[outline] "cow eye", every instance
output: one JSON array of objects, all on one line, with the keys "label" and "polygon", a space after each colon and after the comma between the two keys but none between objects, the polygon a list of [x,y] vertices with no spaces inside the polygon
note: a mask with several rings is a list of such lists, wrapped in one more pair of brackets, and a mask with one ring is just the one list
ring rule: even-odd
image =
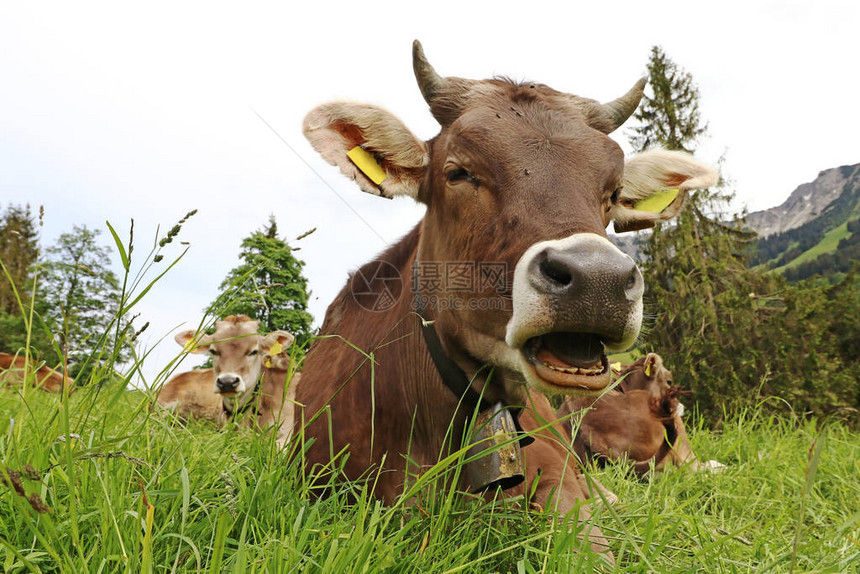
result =
[{"label": "cow eye", "polygon": [[462,182],[470,183],[477,186],[479,181],[467,170],[463,168],[456,168],[447,172],[446,175],[447,182],[451,184],[464,183]]},{"label": "cow eye", "polygon": [[257,355],[259,351],[255,349],[250,351],[246,354],[249,356],[253,356]]},{"label": "cow eye", "polygon": [[617,204],[618,201],[620,197],[620,194],[623,188],[619,186],[612,194],[610,198],[610,200],[613,205]]},{"label": "cow eye", "polygon": [[216,349],[212,348],[209,349],[209,354],[214,356],[218,356],[221,354]]}]

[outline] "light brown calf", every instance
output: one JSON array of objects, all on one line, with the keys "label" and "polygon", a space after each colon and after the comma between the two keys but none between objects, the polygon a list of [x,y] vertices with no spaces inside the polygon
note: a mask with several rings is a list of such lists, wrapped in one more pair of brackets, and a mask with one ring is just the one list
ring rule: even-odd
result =
[{"label": "light brown calf", "polygon": [[267,335],[258,334],[259,323],[244,315],[231,315],[215,323],[215,333],[198,337],[195,330],[187,330],[176,335],[175,340],[192,353],[209,353],[213,359],[213,367],[179,374],[166,383],[156,399],[160,405],[175,412],[183,418],[202,418],[222,423],[245,412],[254,412],[257,416],[243,419],[259,429],[277,427],[279,445],[283,447],[293,426],[295,385],[299,378],[297,373],[289,380],[289,355],[286,350],[294,340],[294,336],[284,331],[276,331]]},{"label": "light brown calf", "polygon": [[[65,384],[71,390],[75,381],[61,372],[50,368],[45,364],[37,362],[31,359],[29,366],[26,370],[35,382],[35,386],[47,392],[61,393]],[[0,353],[0,386],[7,385],[21,385],[24,379],[24,374],[27,361],[24,356]]]},{"label": "light brown calf", "polygon": [[226,419],[223,415],[223,402],[220,395],[211,391],[215,377],[213,370],[209,369],[199,369],[180,373],[172,377],[160,390],[157,396],[157,401],[160,406],[173,412],[183,420],[196,419],[208,420],[219,423]]},{"label": "light brown calf", "polygon": [[580,397],[567,397],[557,413],[558,417],[564,417],[566,429],[572,432],[571,414],[586,409],[574,441],[574,447],[582,462],[590,460],[602,463],[608,460],[628,460],[637,474],[641,476],[648,472],[653,464],[655,470],[663,470],[667,465],[682,466],[688,465],[695,470],[721,468],[721,464],[715,461],[700,463],[692,451],[682,418],[683,408],[678,399],[685,392],[673,386],[672,372],[665,368],[661,357],[653,352],[622,369],[618,386],[598,400]]}]

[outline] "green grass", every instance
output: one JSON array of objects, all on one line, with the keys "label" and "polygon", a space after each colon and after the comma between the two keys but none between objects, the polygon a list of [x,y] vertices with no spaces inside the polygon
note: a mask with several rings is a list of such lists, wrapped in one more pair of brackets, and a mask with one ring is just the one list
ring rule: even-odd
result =
[{"label": "green grass", "polygon": [[623,364],[629,364],[635,362],[636,360],[644,355],[638,348],[635,348],[623,353],[616,353],[609,356],[610,363],[619,362]]},{"label": "green grass", "polygon": [[[860,435],[840,426],[766,417],[756,409],[725,419],[721,432],[691,430],[692,446],[701,459],[717,459],[729,465],[723,474],[672,471],[641,483],[616,466],[590,473],[621,497],[616,507],[594,506],[592,520],[608,538],[617,563],[613,567],[581,541],[577,518],[565,522],[533,510],[519,499],[488,501],[452,491],[445,479],[458,472],[456,456],[428,469],[406,496],[386,507],[371,497],[369,484],[338,481],[336,469],[323,498],[300,463],[307,443],[299,436],[282,452],[276,448],[274,437],[239,428],[220,431],[204,423],[184,425],[151,410],[151,395],[124,387],[140,364],[128,366],[126,378],[111,372],[111,338],[104,336],[106,367],[97,371],[96,382],[66,398],[28,389],[0,389],[0,566],[4,572],[160,572],[320,572],[451,572],[771,572],[775,571],[860,572]],[[130,285],[123,293],[123,310],[131,310],[166,270],[153,281],[145,279],[159,253],[155,246],[134,276],[130,253],[114,235]]]},{"label": "green grass", "polygon": [[[566,527],[515,502],[489,504],[437,487],[436,495],[415,497],[387,508],[369,497],[364,484],[337,483],[329,497],[316,499],[297,460],[275,449],[273,438],[243,429],[220,431],[202,423],[183,426],[149,411],[149,399],[144,393],[108,386],[82,389],[67,400],[30,390],[24,399],[12,389],[0,392],[0,456],[4,470],[30,472],[19,480],[31,502],[9,486],[0,486],[0,561],[5,572],[507,572],[612,571]],[[591,473],[621,497],[617,507],[597,511],[594,520],[610,540],[619,571],[689,572],[860,571],[860,436],[841,427],[769,418],[750,413],[728,419],[721,433],[692,430],[693,448],[702,459],[718,458],[729,466],[722,474],[672,471],[644,483],[628,477],[617,467]],[[40,500],[50,512],[36,512]]]},{"label": "green grass", "polygon": [[827,232],[818,244],[817,244],[786,264],[773,270],[776,273],[781,273],[787,269],[794,267],[802,263],[813,260],[823,254],[836,251],[838,244],[841,239],[849,237],[852,234],[847,230],[847,222]]}]

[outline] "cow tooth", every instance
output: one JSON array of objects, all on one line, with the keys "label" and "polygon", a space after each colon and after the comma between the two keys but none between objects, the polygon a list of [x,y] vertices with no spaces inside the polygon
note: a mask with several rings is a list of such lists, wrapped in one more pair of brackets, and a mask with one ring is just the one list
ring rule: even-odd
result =
[{"label": "cow tooth", "polygon": [[545,366],[550,369],[558,372],[562,372],[566,374],[579,375],[594,375],[601,374],[603,370],[602,364],[600,367],[590,368],[562,367],[541,361]]},{"label": "cow tooth", "polygon": [[560,373],[565,373],[569,375],[598,375],[603,372],[603,365],[590,369],[579,367],[561,367],[557,365],[552,365],[544,361],[540,361],[544,364],[544,366]]},{"label": "cow tooth", "polygon": [[550,364],[546,362],[543,362],[544,365],[554,371],[561,372],[568,374],[579,374],[579,370],[575,367],[570,367],[568,368]]}]

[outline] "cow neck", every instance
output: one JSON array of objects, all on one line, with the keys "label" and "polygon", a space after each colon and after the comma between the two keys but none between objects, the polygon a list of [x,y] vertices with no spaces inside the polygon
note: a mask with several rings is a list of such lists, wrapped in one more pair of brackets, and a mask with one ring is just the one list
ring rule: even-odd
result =
[{"label": "cow neck", "polygon": [[[472,386],[471,381],[463,370],[445,351],[434,325],[435,321],[430,319],[420,294],[418,276],[419,262],[417,254],[413,263],[413,274],[412,278],[415,308],[426,345],[437,371],[446,387],[467,406],[469,412],[482,412],[491,408],[492,404],[485,400]],[[488,374],[484,386],[489,383],[492,374]]]},{"label": "cow neck", "polygon": [[641,476],[650,471],[651,460],[654,461],[655,467],[666,458],[675,447],[678,439],[678,434],[675,422],[674,416],[663,422],[665,434],[664,439],[659,448],[652,458],[647,461],[642,461],[634,464],[634,472]]},{"label": "cow neck", "polygon": [[226,404],[222,399],[222,409],[228,418],[232,418],[247,411],[253,406],[254,408],[254,414],[259,414],[258,407],[258,399],[261,391],[263,380],[264,371],[261,371],[257,378],[255,388],[244,403],[236,410],[229,410]]}]

